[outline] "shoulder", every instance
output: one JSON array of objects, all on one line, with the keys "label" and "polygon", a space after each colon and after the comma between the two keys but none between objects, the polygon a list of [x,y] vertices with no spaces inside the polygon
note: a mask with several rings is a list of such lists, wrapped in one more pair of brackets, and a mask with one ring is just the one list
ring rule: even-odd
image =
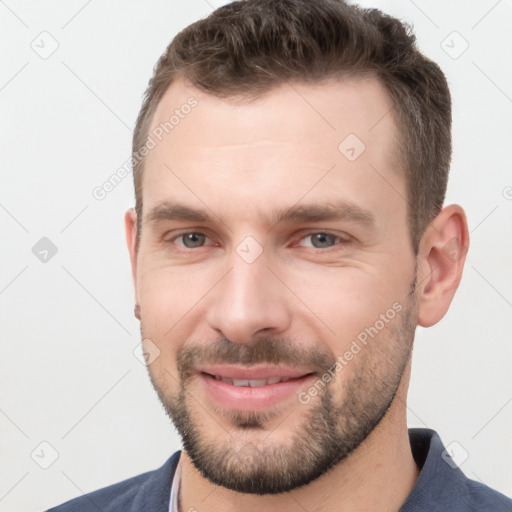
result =
[{"label": "shoulder", "polygon": [[479,482],[469,479],[464,474],[461,478],[446,487],[439,498],[438,507],[432,510],[446,510],[443,506],[448,505],[450,510],[454,512],[512,512],[512,500],[499,492]]},{"label": "shoulder", "polygon": [[49,512],[96,512],[100,510],[104,512],[126,512],[147,510],[157,512],[167,512],[169,500],[171,483],[181,452],[177,451],[160,468],[133,477],[73,499],[46,511]]},{"label": "shoulder", "polygon": [[512,512],[512,500],[499,492],[479,482],[468,479],[466,479],[466,486],[464,494],[466,499],[466,504],[469,511],[481,511]]},{"label": "shoulder", "polygon": [[422,512],[426,510],[430,512],[445,512],[449,510],[453,512],[479,512],[483,511],[504,512],[512,512],[512,500],[499,492],[481,483],[471,480],[462,472],[457,463],[452,457],[453,449],[450,444],[446,449],[439,436],[435,431],[428,429],[410,429],[409,433],[412,451],[417,464],[421,469],[418,479],[410,495],[400,510],[404,512]]}]

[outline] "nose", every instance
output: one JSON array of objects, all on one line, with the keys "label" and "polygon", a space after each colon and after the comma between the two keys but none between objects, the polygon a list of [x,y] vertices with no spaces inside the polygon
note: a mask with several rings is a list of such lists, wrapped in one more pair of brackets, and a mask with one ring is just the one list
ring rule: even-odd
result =
[{"label": "nose", "polygon": [[242,343],[249,343],[256,335],[264,333],[271,335],[276,335],[287,330],[291,322],[291,314],[284,286],[268,268],[266,259],[262,255],[255,261],[248,263],[235,253],[231,259],[231,270],[220,282],[209,296],[210,303],[208,308],[207,319],[209,326],[219,334],[233,342]]}]

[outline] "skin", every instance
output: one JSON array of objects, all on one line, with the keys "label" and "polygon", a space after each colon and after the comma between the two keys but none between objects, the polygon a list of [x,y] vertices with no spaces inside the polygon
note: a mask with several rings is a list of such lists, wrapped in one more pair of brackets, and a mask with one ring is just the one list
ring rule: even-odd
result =
[{"label": "skin", "polygon": [[[366,77],[312,84],[282,84],[255,101],[216,98],[178,81],[169,88],[157,108],[150,132],[193,96],[199,104],[147,155],[143,181],[143,214],[140,244],[136,247],[136,215],[132,209],[125,214],[126,233],[143,338],[151,340],[161,352],[148,368],[153,383],[169,401],[180,393],[177,352],[187,344],[212,343],[221,338],[246,345],[262,334],[292,341],[298,349],[314,348],[337,355],[345,353],[361,331],[372,325],[396,302],[410,306],[413,325],[433,326],[445,315],[461,279],[469,238],[465,213],[459,205],[445,206],[422,236],[418,256],[412,251],[407,224],[406,184],[396,156],[396,128],[387,94],[376,78]],[[240,493],[212,483],[198,471],[185,450],[182,454],[181,510],[210,510],[297,510],[299,505],[307,510],[398,510],[414,486],[419,471],[413,459],[408,439],[405,405],[410,372],[409,358],[391,406],[380,423],[348,457],[310,484],[279,494],[262,496]],[[207,441],[240,450],[249,443],[261,447],[287,447],[297,425],[303,425],[320,396],[303,405],[294,397],[272,410],[272,417],[258,430],[240,429],[230,416],[215,408],[197,378],[187,383],[192,418]],[[413,331],[400,343],[388,343],[394,338],[387,326],[336,377],[331,387],[336,405],[344,402],[344,388],[360,374],[372,372],[377,383],[386,379],[386,355],[406,354],[413,342]],[[321,205],[346,200],[370,212],[376,221],[371,225],[351,219],[276,223],[271,212],[297,205]],[[149,221],[149,211],[166,200],[210,213],[210,221],[172,220]],[[365,151],[352,163],[337,148],[351,132],[366,145]],[[248,235],[255,239],[264,252],[250,264],[241,258],[236,248]],[[205,246],[187,249],[179,237],[188,231],[207,234]],[[335,236],[329,248],[314,248],[310,234],[327,231]],[[416,277],[414,301],[408,294]],[[447,256],[446,243],[454,252]]]}]

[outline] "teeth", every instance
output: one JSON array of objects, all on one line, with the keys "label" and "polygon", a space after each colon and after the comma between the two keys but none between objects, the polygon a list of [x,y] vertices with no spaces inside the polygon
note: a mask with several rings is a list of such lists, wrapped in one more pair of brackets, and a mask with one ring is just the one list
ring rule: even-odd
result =
[{"label": "teeth", "polygon": [[255,380],[247,379],[233,379],[222,377],[216,375],[213,377],[217,380],[221,380],[222,382],[236,386],[255,387],[274,384],[290,380],[290,378],[280,378],[276,377],[267,379],[253,379]]},{"label": "teeth", "polygon": [[232,383],[236,386],[249,386],[249,380],[241,380],[233,379]]},{"label": "teeth", "polygon": [[249,380],[249,386],[252,387],[262,386],[267,384],[267,380],[263,379],[259,380]]}]

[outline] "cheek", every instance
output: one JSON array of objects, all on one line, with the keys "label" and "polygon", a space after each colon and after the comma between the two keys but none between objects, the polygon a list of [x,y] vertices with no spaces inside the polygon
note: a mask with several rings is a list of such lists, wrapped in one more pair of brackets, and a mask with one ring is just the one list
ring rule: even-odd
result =
[{"label": "cheek", "polygon": [[141,306],[143,315],[152,320],[152,326],[161,321],[170,323],[185,312],[190,298],[199,293],[198,284],[202,280],[195,278],[193,271],[185,266],[172,266],[167,263],[164,258],[148,255],[140,261],[138,272],[138,280],[137,284],[139,301]]},{"label": "cheek", "polygon": [[315,325],[319,328],[326,327],[328,334],[326,339],[332,340],[331,349],[336,353],[344,351],[357,336],[380,320],[382,315],[395,318],[395,308],[401,309],[397,304],[402,304],[404,299],[404,290],[408,289],[404,283],[394,283],[389,281],[389,274],[381,270],[366,268],[323,268],[319,267],[317,271],[301,272],[290,278],[290,287],[304,305],[296,304],[303,311],[305,306],[316,315]]},{"label": "cheek", "polygon": [[201,321],[205,316],[205,298],[218,277],[216,273],[196,265],[186,266],[180,266],[160,265],[156,260],[145,266],[141,265],[139,270],[138,289],[138,298],[141,309],[143,335],[153,340],[157,343],[162,353],[167,353],[174,358],[175,353],[182,342],[190,338]]}]

